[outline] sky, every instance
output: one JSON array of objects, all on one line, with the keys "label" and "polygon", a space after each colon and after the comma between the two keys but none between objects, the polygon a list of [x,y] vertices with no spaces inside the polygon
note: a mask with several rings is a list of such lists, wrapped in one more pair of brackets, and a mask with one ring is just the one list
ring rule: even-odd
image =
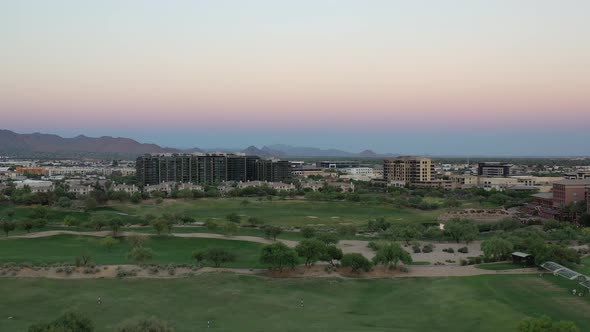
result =
[{"label": "sky", "polygon": [[113,135],[174,147],[239,147],[281,144],[422,155],[590,155],[590,0],[449,0],[445,1],[347,0],[234,0],[188,1],[112,0],[90,1],[0,0],[0,128],[22,132],[54,133],[69,137],[81,134],[92,136]]}]

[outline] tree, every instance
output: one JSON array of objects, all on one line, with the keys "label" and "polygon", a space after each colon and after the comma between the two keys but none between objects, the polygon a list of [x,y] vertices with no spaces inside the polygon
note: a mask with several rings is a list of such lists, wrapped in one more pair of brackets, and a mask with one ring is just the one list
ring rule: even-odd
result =
[{"label": "tree", "polygon": [[264,224],[264,222],[260,219],[256,217],[249,217],[247,221],[249,225],[254,226],[258,226]]},{"label": "tree", "polygon": [[107,236],[100,241],[102,246],[105,248],[110,252],[112,249],[118,242],[117,240],[110,236]]},{"label": "tree", "polygon": [[327,245],[334,245],[338,243],[339,241],[338,236],[332,233],[324,233],[317,236],[317,239],[323,242]]},{"label": "tree", "polygon": [[78,256],[75,258],[76,262],[76,266],[85,266],[89,264],[91,260],[91,257],[89,252],[85,250],[84,250],[80,256]]},{"label": "tree", "polygon": [[337,260],[341,260],[343,256],[343,254],[342,250],[334,245],[329,245],[325,247],[325,250],[323,255],[320,259],[320,260],[329,262],[331,265],[335,265],[334,261]]},{"label": "tree", "polygon": [[128,241],[132,248],[141,247],[142,247],[148,242],[149,238],[148,236],[136,234],[134,234],[127,237],[127,241]]},{"label": "tree", "polygon": [[489,259],[493,259],[495,261],[502,260],[508,258],[510,254],[514,251],[514,247],[512,243],[505,239],[496,236],[488,240],[482,242],[481,247],[485,257]]},{"label": "tree", "polygon": [[403,249],[399,243],[389,243],[384,245],[380,245],[377,250],[375,257],[373,259],[373,264],[382,264],[388,267],[393,269],[397,268],[397,264],[401,261],[405,264],[408,264],[412,262],[411,255]]},{"label": "tree", "polygon": [[94,209],[98,206],[98,203],[96,199],[90,196],[85,198],[84,203],[85,211],[90,211]]},{"label": "tree", "polygon": [[69,208],[72,206],[72,202],[70,198],[66,197],[60,197],[56,202],[55,204],[59,207],[64,208]]},{"label": "tree", "polygon": [[579,224],[585,227],[590,227],[590,211],[588,211],[588,212],[581,215],[579,219]]},{"label": "tree", "polygon": [[34,222],[34,227],[40,229],[44,228],[47,224],[47,220],[45,219],[36,219],[32,222]]},{"label": "tree", "polygon": [[80,220],[70,215],[69,215],[64,218],[64,225],[68,226],[69,227],[79,227],[80,224]]},{"label": "tree", "polygon": [[96,215],[91,218],[89,225],[96,230],[99,231],[104,227],[107,226],[107,221],[105,217],[101,215]]},{"label": "tree", "polygon": [[580,332],[580,330],[573,322],[569,321],[565,321],[553,322],[551,318],[547,316],[542,316],[538,318],[532,318],[523,320],[518,324],[517,331],[520,332]]},{"label": "tree", "polygon": [[276,226],[268,225],[263,228],[266,238],[272,239],[276,241],[277,236],[281,234],[282,233],[282,229],[280,227]]},{"label": "tree", "polygon": [[13,219],[16,213],[17,212],[13,209],[9,209],[5,211],[5,215],[10,219]]},{"label": "tree", "polygon": [[210,219],[209,219],[205,221],[205,225],[208,230],[213,231],[217,230],[219,228],[219,224],[216,222]]},{"label": "tree", "polygon": [[241,222],[241,217],[236,213],[231,213],[227,215],[226,216],[226,220],[230,222],[232,222],[238,224]]},{"label": "tree", "polygon": [[391,240],[401,240],[405,241],[405,243],[409,245],[411,241],[416,239],[420,237],[423,233],[423,228],[420,224],[411,224],[395,225],[386,230],[383,235],[387,238]]},{"label": "tree", "polygon": [[203,251],[193,251],[191,257],[192,259],[196,260],[197,264],[199,264],[205,260],[205,252]]},{"label": "tree", "polygon": [[39,206],[33,209],[32,210],[31,217],[34,219],[47,219],[49,214],[49,210],[45,207],[43,206]]},{"label": "tree", "polygon": [[307,239],[309,238],[313,238],[316,234],[316,232],[314,228],[310,227],[304,227],[302,228],[301,229],[301,233],[303,237]]},{"label": "tree", "polygon": [[212,248],[207,250],[200,255],[197,253],[193,253],[193,258],[199,261],[200,257],[200,261],[205,260],[211,261],[215,267],[220,267],[222,263],[234,262],[236,258],[234,254],[222,248]]},{"label": "tree", "polygon": [[235,234],[239,231],[239,227],[236,223],[228,222],[227,222],[222,225],[222,227],[223,231],[226,236],[231,236]]},{"label": "tree", "polygon": [[154,255],[151,249],[146,247],[140,246],[139,247],[135,247],[128,253],[127,258],[135,261],[139,263],[142,263],[153,258]]},{"label": "tree", "polygon": [[299,242],[295,249],[299,257],[305,258],[305,265],[310,266],[321,257],[325,254],[326,248],[325,244],[321,241],[316,239],[306,239]]},{"label": "tree", "polygon": [[339,235],[344,236],[355,236],[357,232],[357,227],[354,225],[340,225],[337,227],[337,231]]},{"label": "tree", "polygon": [[15,230],[16,226],[16,224],[12,221],[7,220],[3,220],[1,221],[0,222],[0,226],[5,233],[6,236],[8,236],[8,233],[11,231]]},{"label": "tree", "polygon": [[369,231],[376,232],[381,232],[387,230],[390,226],[391,228],[391,223],[385,220],[385,218],[378,218],[374,220],[369,220],[367,228]]},{"label": "tree", "polygon": [[285,267],[289,267],[293,268],[297,263],[297,253],[292,249],[291,249],[281,242],[277,242],[266,246],[262,248],[260,260],[262,264],[266,264],[270,266],[270,269],[276,269],[282,271]]},{"label": "tree", "polygon": [[89,318],[82,314],[78,312],[66,312],[55,320],[51,322],[47,323],[41,323],[35,324],[29,327],[29,332],[94,332],[94,326],[92,322]]},{"label": "tree", "polygon": [[114,217],[116,218],[112,218],[109,222],[109,225],[111,229],[113,232],[113,236],[117,236],[116,235],[119,231],[122,226],[123,228],[124,223],[122,219],[117,217]]},{"label": "tree", "polygon": [[137,192],[135,193],[133,193],[130,197],[130,202],[134,204],[138,204],[142,201],[142,197],[141,193]]},{"label": "tree", "polygon": [[151,224],[155,231],[156,231],[157,235],[161,235],[161,233],[165,231],[169,227],[165,220],[161,218],[159,218],[157,219],[152,221]]},{"label": "tree", "polygon": [[353,272],[359,272],[362,270],[366,272],[370,271],[372,264],[367,258],[362,255],[358,253],[347,253],[349,254],[344,254],[341,260],[342,267],[350,267]]},{"label": "tree", "polygon": [[166,322],[153,317],[152,318],[144,319],[135,322],[131,322],[123,323],[121,327],[118,328],[117,332],[173,332],[176,330],[171,325]]},{"label": "tree", "polygon": [[24,230],[28,233],[30,233],[31,230],[35,225],[33,221],[29,219],[24,219],[19,222],[19,228],[23,229]]},{"label": "tree", "polygon": [[464,241],[467,245],[471,242],[476,239],[479,234],[478,228],[472,220],[466,219],[453,218],[448,221],[445,225],[445,234],[453,240],[458,243]]}]

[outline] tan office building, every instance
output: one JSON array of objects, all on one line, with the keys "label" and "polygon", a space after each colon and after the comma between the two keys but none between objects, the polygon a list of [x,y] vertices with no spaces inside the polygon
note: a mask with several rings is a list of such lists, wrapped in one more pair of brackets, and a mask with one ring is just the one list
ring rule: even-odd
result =
[{"label": "tan office building", "polygon": [[434,166],[430,158],[406,157],[400,157],[393,159],[388,159],[384,160],[383,171],[383,177],[387,182],[400,181],[404,181],[409,185],[416,183],[427,182],[432,181],[435,173],[434,170]]}]

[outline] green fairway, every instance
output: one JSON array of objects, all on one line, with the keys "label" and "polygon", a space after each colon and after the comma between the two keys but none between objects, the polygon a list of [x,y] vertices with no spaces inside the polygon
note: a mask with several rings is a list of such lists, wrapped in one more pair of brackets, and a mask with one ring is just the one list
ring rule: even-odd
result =
[{"label": "green fairway", "polygon": [[[400,222],[407,221],[428,223],[434,221],[443,210],[424,211],[407,208],[395,208],[390,205],[375,203],[296,200],[278,200],[270,201],[253,199],[229,198],[219,198],[217,199],[180,200],[165,200],[160,206],[150,202],[136,205],[128,203],[120,203],[98,208],[90,212],[70,211],[58,209],[50,209],[47,220],[54,223],[61,223],[65,217],[69,214],[82,221],[87,221],[92,215],[101,214],[107,216],[117,216],[121,218],[127,223],[139,223],[142,218],[149,214],[157,216],[167,213],[173,213],[177,215],[188,215],[203,223],[208,219],[224,221],[227,214],[234,213],[241,215],[244,222],[249,217],[256,217],[268,224],[287,226],[299,226],[310,225],[331,226],[350,223],[359,225],[367,223],[369,219],[383,217],[393,222]],[[16,213],[15,220],[32,217],[32,209],[27,207],[13,207]],[[4,213],[8,207],[0,205],[0,214]]]},{"label": "green fairway", "polygon": [[228,213],[237,213],[245,219],[249,217],[256,217],[268,224],[273,224],[286,226],[321,225],[336,225],[342,223],[364,224],[371,218],[385,217],[392,221],[405,221],[434,222],[440,211],[423,211],[411,209],[398,209],[382,204],[367,204],[352,202],[332,202],[299,200],[271,201],[261,201],[249,199],[247,204],[243,204],[244,199],[203,199],[192,201],[173,200],[166,201],[161,205],[131,205],[127,204],[121,205],[114,205],[112,208],[124,213],[135,216],[144,216],[149,213],[153,214],[172,213],[189,215],[200,221],[204,221],[208,219],[223,220]]},{"label": "green fairway", "polygon": [[[73,264],[75,257],[85,252],[89,253],[91,257],[91,263],[98,264],[129,264],[134,263],[125,257],[131,248],[126,241],[120,239],[118,244],[110,251],[101,246],[99,238],[87,236],[59,235],[49,237],[30,239],[13,239],[9,238],[0,240],[0,263],[14,262],[19,263],[47,264],[52,263],[68,263]],[[147,263],[178,264],[194,263],[191,258],[191,253],[195,250],[202,250],[215,247],[221,247],[236,254],[236,261],[225,265],[229,267],[265,267],[258,262],[262,245],[251,242],[215,239],[163,237],[152,237],[146,245],[154,251],[156,257]]]},{"label": "green fairway", "polygon": [[588,257],[583,258],[581,264],[577,267],[574,269],[578,272],[590,277],[590,256],[586,256]]},{"label": "green fairway", "polygon": [[[166,280],[123,280],[111,279],[77,280],[21,279],[1,278],[0,331],[24,331],[32,323],[53,319],[65,310],[76,309],[92,317],[98,331],[112,331],[121,322],[129,318],[144,316],[155,316],[174,322],[178,332],[206,330],[207,319],[212,321],[212,330],[223,331],[482,331],[513,331],[521,319],[544,314],[554,318],[575,321],[583,332],[590,330],[587,314],[590,309],[589,298],[574,298],[550,277],[541,279],[536,276],[515,275],[485,276],[458,278],[428,278],[377,280],[297,279],[267,279],[229,274],[209,274],[186,279]],[[104,302],[98,307],[95,301],[100,296]],[[305,308],[300,307],[300,298],[304,298]]]}]

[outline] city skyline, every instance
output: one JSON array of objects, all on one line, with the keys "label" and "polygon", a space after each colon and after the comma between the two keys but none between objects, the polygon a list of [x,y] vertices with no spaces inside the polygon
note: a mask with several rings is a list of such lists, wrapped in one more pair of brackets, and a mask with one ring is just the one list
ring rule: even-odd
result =
[{"label": "city skyline", "polygon": [[4,128],[21,132],[45,132],[63,135],[120,136],[172,147],[237,147],[285,144],[357,151],[364,149],[402,154],[509,155],[589,155],[590,95],[590,46],[585,37],[590,30],[589,2],[572,1],[565,4],[552,1],[455,1],[448,3],[381,1],[300,1],[296,3],[219,1],[135,2],[104,1],[84,4],[74,1],[21,1],[3,4],[0,13],[0,36],[4,41],[0,65],[0,108]]}]

